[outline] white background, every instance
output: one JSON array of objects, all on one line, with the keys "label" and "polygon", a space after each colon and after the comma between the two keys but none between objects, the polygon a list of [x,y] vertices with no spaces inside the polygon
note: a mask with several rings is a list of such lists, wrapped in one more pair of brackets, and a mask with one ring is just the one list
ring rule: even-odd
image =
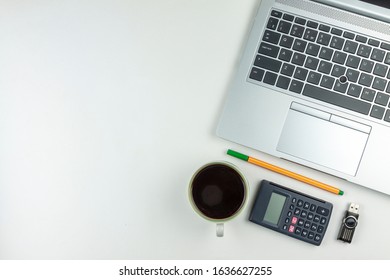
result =
[{"label": "white background", "polygon": [[[318,172],[286,162],[217,138],[215,130],[226,93],[259,0],[128,0],[12,1],[0,0],[0,259],[390,259],[390,218],[390,197]],[[332,218],[322,245],[318,247],[281,235],[249,222],[248,217],[258,184],[264,178],[334,203]],[[249,201],[240,216],[225,225],[225,238],[216,238],[214,224],[201,218],[192,210],[187,197],[188,182],[194,171],[203,164],[217,160],[227,160],[237,165],[250,181]],[[345,196],[337,196],[227,156],[229,147],[343,189]],[[352,244],[345,244],[336,240],[341,219],[350,202],[361,204],[361,217]]]}]

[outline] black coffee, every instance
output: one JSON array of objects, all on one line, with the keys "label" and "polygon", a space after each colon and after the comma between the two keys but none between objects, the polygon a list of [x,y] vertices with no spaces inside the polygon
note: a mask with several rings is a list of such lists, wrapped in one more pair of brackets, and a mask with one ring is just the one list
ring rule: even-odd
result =
[{"label": "black coffee", "polygon": [[198,209],[207,217],[215,219],[225,219],[235,214],[240,208],[245,198],[245,185],[243,179],[237,171],[228,166],[220,164],[214,164],[206,167],[199,172],[194,178],[192,184],[192,194],[193,200]]}]

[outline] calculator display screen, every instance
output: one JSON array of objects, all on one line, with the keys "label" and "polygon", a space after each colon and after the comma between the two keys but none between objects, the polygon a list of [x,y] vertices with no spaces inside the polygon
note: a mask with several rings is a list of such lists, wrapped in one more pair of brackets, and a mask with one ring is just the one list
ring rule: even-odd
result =
[{"label": "calculator display screen", "polygon": [[277,225],[283,209],[285,201],[286,201],[286,197],[277,193],[273,192],[272,192],[266,211],[264,217],[264,221],[266,221],[272,224]]}]

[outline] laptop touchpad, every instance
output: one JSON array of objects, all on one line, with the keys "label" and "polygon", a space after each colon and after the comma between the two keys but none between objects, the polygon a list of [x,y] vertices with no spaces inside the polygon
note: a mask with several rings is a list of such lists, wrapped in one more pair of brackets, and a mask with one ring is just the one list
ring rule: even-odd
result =
[{"label": "laptop touchpad", "polygon": [[306,106],[296,103],[292,103],[278,143],[277,150],[304,160],[330,168],[350,175],[355,176],[371,129],[371,127],[366,125]]}]

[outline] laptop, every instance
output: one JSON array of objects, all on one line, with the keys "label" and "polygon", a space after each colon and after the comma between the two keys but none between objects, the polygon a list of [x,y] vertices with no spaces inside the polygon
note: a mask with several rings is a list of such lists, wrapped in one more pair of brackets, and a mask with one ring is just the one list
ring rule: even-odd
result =
[{"label": "laptop", "polygon": [[228,140],[344,179],[380,192],[390,195],[390,55],[390,1],[356,0],[262,0],[240,60],[240,64],[230,87],[217,129],[217,135]]}]

